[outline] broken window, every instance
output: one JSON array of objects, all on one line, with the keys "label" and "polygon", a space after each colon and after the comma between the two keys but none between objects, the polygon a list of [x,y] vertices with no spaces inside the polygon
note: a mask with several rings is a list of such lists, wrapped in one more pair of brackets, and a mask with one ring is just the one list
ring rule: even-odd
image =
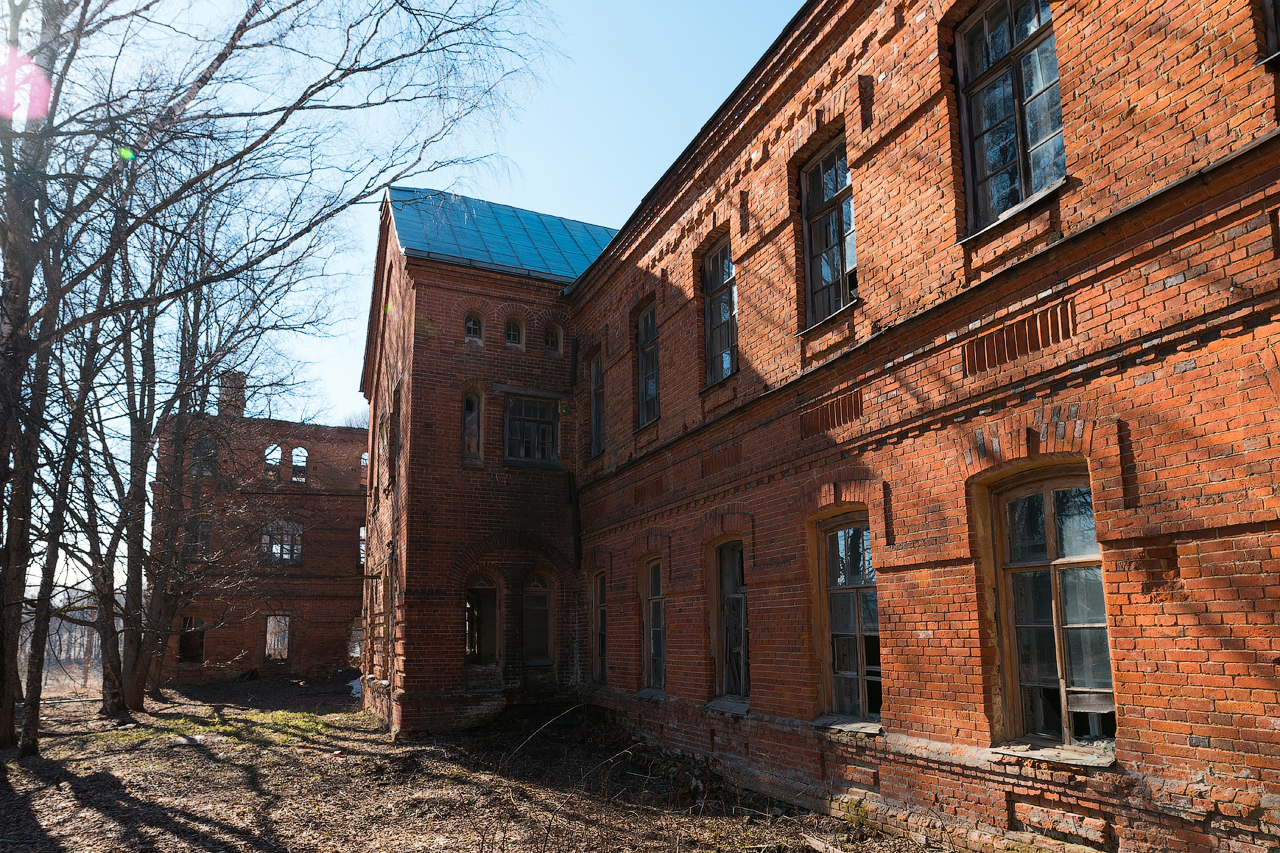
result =
[{"label": "broken window", "polygon": [[181,626],[181,632],[179,636],[177,662],[182,663],[203,664],[205,657],[204,651],[205,641],[204,618],[199,616],[183,616]]},{"label": "broken window", "polygon": [[468,584],[465,601],[466,613],[466,664],[487,665],[496,662],[497,636],[497,588],[493,580],[485,576],[477,576]]},{"label": "broken window", "polygon": [[367,469],[369,462],[369,454],[367,451],[362,453],[360,460],[360,465],[362,469]]},{"label": "broken window", "polygon": [[595,456],[604,451],[605,439],[604,402],[604,389],[603,374],[601,358],[598,354],[590,360],[590,386],[591,442],[591,456]]},{"label": "broken window", "polygon": [[607,619],[606,596],[607,579],[605,572],[600,572],[595,577],[594,585],[595,603],[595,680],[602,685],[607,682]]},{"label": "broken window", "polygon": [[966,132],[970,222],[971,230],[979,229],[997,220],[1002,213],[1066,177],[1057,57],[1049,0],[994,0],[981,6],[961,27],[956,41],[962,78],[963,119]]},{"label": "broken window", "polygon": [[645,653],[645,665],[646,687],[663,689],[665,684],[666,637],[665,626],[665,593],[662,576],[662,564],[659,559],[647,564],[643,570],[642,585],[646,599],[644,615],[646,644]]},{"label": "broken window", "polygon": [[478,460],[481,454],[480,400],[478,394],[469,393],[464,396],[463,405],[463,421],[462,426],[463,444],[462,453],[464,459],[473,460]]},{"label": "broken window", "polygon": [[280,468],[282,456],[282,449],[278,444],[274,444],[267,447],[264,456],[264,477],[269,480],[278,480],[280,476]]},{"label": "broken window", "polygon": [[638,377],[639,396],[638,425],[643,426],[656,420],[659,416],[658,333],[656,322],[656,305],[652,305],[639,316],[637,323]]},{"label": "broken window", "polygon": [[264,656],[266,661],[284,661],[288,659],[289,651],[289,616],[272,615],[267,617],[266,624],[265,652]]},{"label": "broken window", "polygon": [[532,575],[526,580],[523,591],[523,658],[526,665],[552,665],[550,646],[551,616],[550,610],[551,588],[549,581],[539,575]]},{"label": "broken window", "polygon": [[192,477],[197,478],[214,478],[217,474],[217,444],[211,439],[204,436],[196,440],[192,450]]},{"label": "broken window", "polygon": [[706,380],[708,387],[723,380],[737,369],[737,315],[735,266],[731,256],[729,239],[726,235],[704,258],[702,274],[705,305],[707,375]]},{"label": "broken window", "polygon": [[514,318],[507,319],[505,330],[505,340],[508,345],[519,346],[523,345],[523,328],[518,320]]},{"label": "broken window", "polygon": [[302,447],[296,447],[292,450],[291,465],[291,482],[298,484],[306,484],[308,477],[308,451]]},{"label": "broken window", "polygon": [[300,565],[302,561],[302,525],[296,522],[279,520],[266,525],[261,531],[259,552],[262,562],[283,565]]},{"label": "broken window", "polygon": [[876,572],[871,560],[869,529],[866,511],[842,516],[827,523],[821,530],[823,545],[822,562],[825,579],[831,660],[831,712],[842,715],[876,720],[880,718],[882,702],[880,648]]},{"label": "broken window", "polygon": [[1010,711],[1023,735],[1048,738],[1061,743],[1089,743],[1114,738],[1116,723],[1102,570],[1087,474],[1024,485],[1000,495],[997,536],[1007,603],[1005,613],[1012,641],[1011,655],[1016,662],[1016,704]]},{"label": "broken window", "polygon": [[555,463],[558,459],[557,436],[557,404],[553,399],[507,397],[506,456],[507,461],[525,461]]},{"label": "broken window", "polygon": [[477,314],[473,313],[467,315],[464,322],[464,338],[468,341],[481,342],[483,338],[483,326],[481,317]]},{"label": "broken window", "polygon": [[746,699],[750,687],[746,590],[742,541],[735,541],[721,545],[716,550],[721,638],[720,649],[721,695]]}]

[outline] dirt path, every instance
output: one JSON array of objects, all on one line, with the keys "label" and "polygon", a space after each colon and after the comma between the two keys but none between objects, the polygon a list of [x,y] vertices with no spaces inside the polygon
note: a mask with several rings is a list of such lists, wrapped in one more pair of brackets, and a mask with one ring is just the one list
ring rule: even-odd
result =
[{"label": "dirt path", "polygon": [[547,723],[553,713],[512,715],[487,730],[394,746],[372,717],[359,711],[342,683],[265,681],[187,689],[123,726],[94,717],[92,704],[65,703],[48,707],[43,759],[15,761],[13,751],[0,754],[0,852],[215,851],[632,851],[804,851],[802,832],[820,837],[850,853],[905,853],[924,849],[898,839],[868,838],[860,828],[804,812],[722,784],[636,744],[616,742],[581,709]]}]

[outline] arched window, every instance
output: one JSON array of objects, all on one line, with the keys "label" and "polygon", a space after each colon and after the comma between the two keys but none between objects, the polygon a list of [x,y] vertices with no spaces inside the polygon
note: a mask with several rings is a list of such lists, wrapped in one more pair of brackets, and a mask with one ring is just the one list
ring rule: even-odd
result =
[{"label": "arched window", "polygon": [[1115,736],[1116,725],[1102,567],[1087,473],[1080,471],[1053,478],[1015,484],[998,494],[995,537],[1005,605],[1003,614],[1010,639],[1010,672],[1015,683],[1009,710],[1016,734],[1047,738],[1067,744],[1106,741]]},{"label": "arched window", "polygon": [[281,447],[277,444],[273,444],[266,449],[264,456],[264,477],[269,480],[278,480],[280,476],[280,467],[282,455]]},{"label": "arched window", "polygon": [[514,318],[509,318],[506,323],[505,330],[505,339],[507,344],[517,346],[521,346],[523,342],[523,330],[519,321]]},{"label": "arched window", "polygon": [[294,483],[306,483],[308,474],[307,469],[308,451],[302,447],[297,447],[292,450],[291,469],[291,481]]},{"label": "arched window", "polygon": [[476,665],[493,664],[496,660],[497,638],[497,586],[491,578],[482,575],[474,578],[469,582],[466,592],[466,663]]},{"label": "arched window", "polygon": [[871,532],[866,511],[857,511],[825,521],[819,528],[822,545],[820,553],[827,601],[828,630],[831,652],[831,712],[841,716],[879,720],[882,710],[882,692],[876,571],[871,555]]},{"label": "arched window", "polygon": [[525,582],[523,592],[523,657],[525,665],[534,666],[546,666],[552,664],[551,653],[551,584],[541,575],[531,575]]},{"label": "arched window", "polygon": [[473,393],[469,393],[464,396],[463,405],[463,420],[462,425],[463,447],[462,451],[464,460],[477,460],[481,458],[480,422],[481,406],[479,396]]},{"label": "arched window", "polygon": [[549,324],[545,327],[544,338],[545,347],[548,351],[559,352],[561,348],[562,335],[559,327],[553,324]]},{"label": "arched window", "polygon": [[483,338],[483,326],[481,318],[478,314],[471,313],[467,315],[464,321],[464,334],[465,340],[480,342]]}]

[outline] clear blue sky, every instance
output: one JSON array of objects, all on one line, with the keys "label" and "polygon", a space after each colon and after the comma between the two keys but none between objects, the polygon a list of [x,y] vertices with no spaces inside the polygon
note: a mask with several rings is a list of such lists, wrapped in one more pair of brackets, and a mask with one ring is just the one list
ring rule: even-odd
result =
[{"label": "clear blue sky", "polygon": [[[760,57],[802,5],[802,0],[652,0],[642,3],[631,0],[545,0],[560,28],[547,34],[564,58],[551,61],[544,85],[533,95],[516,122],[502,129],[496,151],[503,156],[502,166],[458,176],[457,191],[489,200],[616,228],[621,226],[643,197]],[[312,358],[317,394],[305,410],[321,422],[340,422],[365,406],[358,389],[377,222],[376,207],[364,206],[351,223],[356,248],[342,259],[346,319],[334,326],[334,340],[301,348],[305,358]]]}]

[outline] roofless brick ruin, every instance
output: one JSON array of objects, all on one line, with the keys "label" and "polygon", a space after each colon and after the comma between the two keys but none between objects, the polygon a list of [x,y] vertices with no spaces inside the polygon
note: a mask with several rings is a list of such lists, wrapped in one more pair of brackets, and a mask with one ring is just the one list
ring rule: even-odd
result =
[{"label": "roofless brick ruin", "polygon": [[1273,1],[1071,3],[1040,0],[857,2],[809,2],[618,232],[434,191],[394,187],[384,202],[363,384],[371,409],[364,699],[399,736],[480,724],[513,702],[570,697],[604,707],[661,747],[704,758],[745,784],[815,808],[855,812],[886,829],[923,832],[971,850],[1264,851],[1280,844],[1280,572],[1280,289],[1280,150]]}]

